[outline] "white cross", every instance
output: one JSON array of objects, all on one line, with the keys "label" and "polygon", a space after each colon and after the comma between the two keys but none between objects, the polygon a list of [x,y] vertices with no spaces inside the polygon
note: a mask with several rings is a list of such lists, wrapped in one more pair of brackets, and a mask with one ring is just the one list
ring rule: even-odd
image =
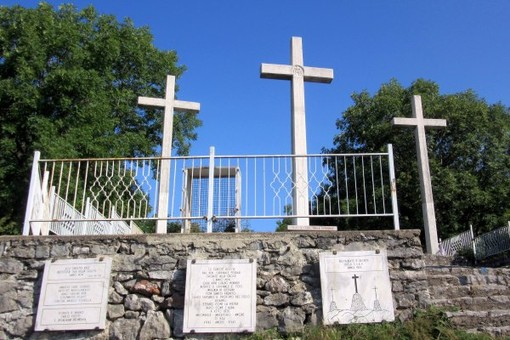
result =
[{"label": "white cross", "polygon": [[438,253],[439,249],[432,187],[425,131],[425,126],[436,128],[446,127],[447,123],[445,119],[424,119],[421,99],[421,95],[413,95],[412,106],[413,118],[393,118],[392,125],[411,126],[416,127],[415,132],[415,137],[418,160],[418,164],[422,202],[422,209],[427,250],[428,254],[434,254]]},{"label": "white cross", "polygon": [[[298,156],[307,156],[307,151],[306,130],[305,107],[304,82],[307,81],[311,82],[330,83],[333,78],[333,69],[317,68],[304,66],[303,55],[302,41],[301,37],[292,37],[291,44],[291,65],[267,64],[261,64],[261,78],[291,80],[292,95],[291,110],[291,131],[293,162],[293,172],[292,177],[294,185],[293,190],[294,214],[300,216],[309,216],[308,195],[308,180],[307,161],[306,157],[295,157]],[[293,224],[298,225],[309,225],[309,217],[293,219]]]},{"label": "white cross", "polygon": [[160,168],[160,180],[158,194],[158,210],[157,217],[158,217],[156,233],[167,233],[167,220],[170,177],[170,159],[172,151],[173,125],[173,121],[174,109],[181,111],[193,112],[195,113],[200,110],[200,103],[181,101],[175,99],[175,76],[171,75],[167,75],[166,90],[164,99],[148,97],[138,97],[138,104],[148,106],[164,107],[163,126],[163,133],[161,157],[162,157]]}]

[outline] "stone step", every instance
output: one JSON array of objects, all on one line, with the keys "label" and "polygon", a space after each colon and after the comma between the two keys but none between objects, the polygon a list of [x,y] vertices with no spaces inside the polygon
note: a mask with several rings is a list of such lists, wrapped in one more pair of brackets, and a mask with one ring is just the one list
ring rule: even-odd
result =
[{"label": "stone step", "polygon": [[465,286],[443,285],[429,285],[429,292],[431,297],[436,298],[440,298],[444,299],[446,298],[473,297],[480,297],[503,296],[510,296],[510,286],[504,285],[485,285]]},{"label": "stone step", "polygon": [[455,273],[447,271],[439,271],[426,269],[426,273],[428,282],[433,285],[446,283],[456,285],[485,285],[489,284],[510,285],[510,273],[507,274],[503,273],[488,273],[484,274],[477,272],[474,270]]},{"label": "stone step", "polygon": [[501,310],[505,310],[509,307],[510,303],[510,297],[506,296],[494,295],[495,296],[483,297],[476,297],[478,296],[470,297],[446,298],[433,298],[428,301],[429,305],[440,307],[450,307],[460,309],[464,311],[472,311]]},{"label": "stone step", "polygon": [[[502,309],[504,310],[476,311],[470,311],[448,312],[446,313],[447,317],[451,320],[454,325],[460,328],[468,330],[479,330],[493,328],[491,335],[498,331],[501,332],[508,332],[510,323],[510,310]],[[509,332],[504,334],[510,334]]]},{"label": "stone step", "polygon": [[501,337],[502,336],[509,336],[510,334],[510,326],[493,327],[489,326],[478,326],[480,327],[474,328],[465,329],[466,332],[471,333],[487,333],[492,335],[493,336]]}]

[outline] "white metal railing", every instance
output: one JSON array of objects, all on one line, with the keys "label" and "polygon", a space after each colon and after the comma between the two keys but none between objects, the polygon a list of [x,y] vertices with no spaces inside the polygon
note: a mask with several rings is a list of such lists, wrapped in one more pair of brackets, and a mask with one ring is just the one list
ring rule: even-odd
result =
[{"label": "white metal railing", "polygon": [[[207,231],[211,231],[211,224],[220,221],[234,221],[238,232],[241,220],[253,219],[315,217],[393,217],[394,228],[399,230],[392,148],[389,144],[387,152],[356,154],[281,155],[218,156],[212,151],[210,155],[193,157],[149,158],[40,160],[35,156],[32,175],[29,202],[25,219],[24,234],[38,233],[48,224],[64,233],[71,229],[73,233],[114,233],[102,222],[169,221],[176,221],[182,224],[184,231],[191,224],[205,222]],[[293,192],[296,188],[292,174],[292,165],[295,158],[305,159],[308,171],[307,187],[296,194],[308,197],[310,212],[307,217],[297,214],[293,204]],[[159,177],[162,160],[171,165],[167,216],[157,216]],[[61,208],[56,204],[40,204],[53,194],[66,203],[66,208]]]},{"label": "white metal railing", "polygon": [[440,243],[440,254],[442,255],[453,256],[463,251],[472,251],[475,259],[480,260],[490,256],[499,254],[504,252],[510,250],[510,220],[508,225],[474,237],[472,226],[470,226],[470,230],[445,240]]}]

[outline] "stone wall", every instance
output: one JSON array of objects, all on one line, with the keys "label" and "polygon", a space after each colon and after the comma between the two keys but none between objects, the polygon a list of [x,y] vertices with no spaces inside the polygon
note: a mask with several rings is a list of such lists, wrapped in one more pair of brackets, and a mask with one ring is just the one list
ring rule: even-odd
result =
[{"label": "stone wall", "polygon": [[[321,320],[321,299],[319,265],[319,253],[323,251],[387,249],[396,316],[401,319],[409,318],[415,308],[425,306],[430,299],[425,269],[425,261],[417,229],[398,231],[273,233],[137,235],[124,236],[38,237],[0,237],[0,338],[25,339],[93,338],[98,339],[135,339],[182,337],[182,333],[186,264],[188,259],[239,259],[252,258],[257,260],[257,329],[266,329],[276,327],[285,332],[298,330],[305,324],[318,324]],[[113,259],[107,317],[107,326],[105,330],[73,332],[33,332],[45,260],[97,257],[101,255],[109,256]]]}]

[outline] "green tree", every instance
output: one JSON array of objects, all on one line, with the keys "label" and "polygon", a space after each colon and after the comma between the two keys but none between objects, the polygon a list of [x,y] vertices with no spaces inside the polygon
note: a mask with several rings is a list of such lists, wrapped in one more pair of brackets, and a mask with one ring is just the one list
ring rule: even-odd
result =
[{"label": "green tree", "polygon": [[[179,76],[185,71],[184,66],[178,64],[176,51],[159,51],[153,44],[153,38],[148,27],[137,28],[129,19],[119,23],[113,16],[98,14],[92,6],[79,11],[69,4],[56,9],[42,2],[35,10],[19,6],[7,7],[0,6],[0,233],[19,233],[24,211],[31,165],[34,150],[40,150],[44,158],[130,157],[155,155],[161,142],[161,109],[141,109],[137,104],[138,95],[164,97],[166,74]],[[195,115],[177,112],[174,122],[174,146],[178,154],[187,154],[191,142],[196,139],[195,130],[201,123]]]},{"label": "green tree", "polygon": [[[330,153],[369,152],[383,151],[388,143],[392,143],[394,148],[400,220],[402,228],[417,228],[423,226],[414,136],[411,129],[391,126],[392,117],[410,117],[412,113],[411,106],[411,95],[421,94],[425,117],[447,119],[447,129],[427,129],[427,138],[439,237],[444,238],[466,230],[471,222],[478,233],[484,232],[505,225],[510,217],[510,109],[499,103],[490,105],[470,90],[455,94],[440,94],[439,87],[435,82],[418,79],[409,88],[403,88],[395,79],[382,86],[373,97],[366,91],[352,95],[354,104],[346,110],[337,122],[339,133],[334,139],[334,148],[322,151]],[[340,229],[351,228],[381,228],[381,219],[329,219],[320,222],[339,225]]]}]

